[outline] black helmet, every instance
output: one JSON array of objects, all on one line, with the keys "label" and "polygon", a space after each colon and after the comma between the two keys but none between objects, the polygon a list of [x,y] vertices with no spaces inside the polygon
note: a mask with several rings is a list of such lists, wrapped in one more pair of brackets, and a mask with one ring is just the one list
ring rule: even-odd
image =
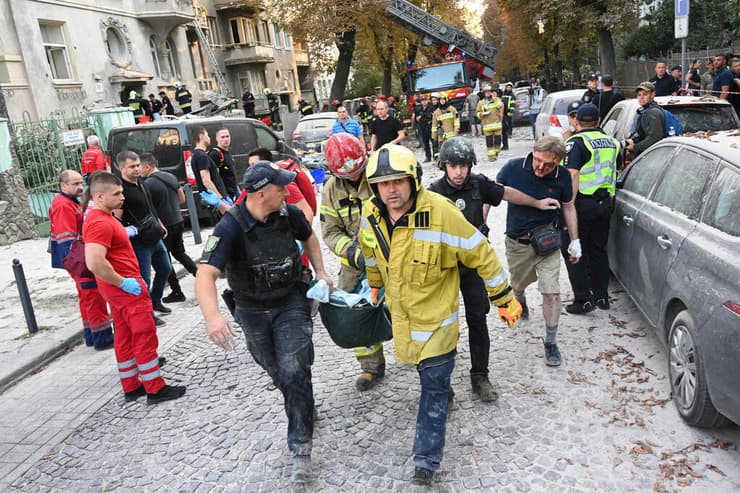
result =
[{"label": "black helmet", "polygon": [[445,170],[445,164],[467,164],[471,166],[477,163],[476,157],[472,142],[470,139],[463,137],[454,137],[443,142],[440,149],[438,164],[441,170]]}]

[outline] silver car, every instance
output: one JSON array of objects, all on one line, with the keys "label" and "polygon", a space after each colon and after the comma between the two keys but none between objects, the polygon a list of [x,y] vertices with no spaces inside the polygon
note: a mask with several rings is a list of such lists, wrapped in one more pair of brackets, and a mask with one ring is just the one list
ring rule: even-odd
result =
[{"label": "silver car", "polygon": [[319,168],[326,168],[326,161],[324,155],[324,146],[331,135],[331,131],[332,127],[337,120],[337,112],[323,112],[306,116],[301,119],[298,124],[292,135],[291,141],[291,145],[301,159],[301,163],[305,166],[312,169]]},{"label": "silver car", "polygon": [[537,116],[535,126],[535,134],[537,138],[545,136],[554,136],[562,139],[562,130],[566,128],[571,128],[568,119],[567,111],[570,103],[581,100],[584,93],[584,89],[577,89],[554,92],[547,95],[543,101],[540,111]]},{"label": "silver car", "polygon": [[640,155],[620,176],[612,219],[608,250],[612,271],[669,349],[669,376],[673,400],[682,418],[691,425],[706,427],[725,425],[728,419],[740,424],[740,130],[719,132],[709,138],[675,137],[662,140]]}]

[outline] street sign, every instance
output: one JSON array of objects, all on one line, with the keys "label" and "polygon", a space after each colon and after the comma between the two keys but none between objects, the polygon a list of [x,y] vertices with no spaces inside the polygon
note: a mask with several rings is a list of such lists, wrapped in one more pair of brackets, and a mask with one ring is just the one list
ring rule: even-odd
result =
[{"label": "street sign", "polygon": [[675,13],[675,17],[688,17],[689,13],[689,7],[690,3],[689,0],[674,0]]},{"label": "street sign", "polygon": [[675,39],[679,39],[688,37],[689,23],[689,10],[690,0],[674,0],[674,12],[675,16],[674,25],[674,35]]}]

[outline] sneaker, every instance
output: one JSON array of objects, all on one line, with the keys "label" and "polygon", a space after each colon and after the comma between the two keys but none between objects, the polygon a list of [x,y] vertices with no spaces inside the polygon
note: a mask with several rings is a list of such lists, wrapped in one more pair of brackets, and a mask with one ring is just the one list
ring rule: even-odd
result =
[{"label": "sneaker", "polygon": [[471,374],[470,377],[473,392],[479,396],[482,402],[493,402],[497,400],[498,396],[487,376],[483,374]]},{"label": "sneaker", "polygon": [[160,304],[153,307],[154,311],[158,312],[164,315],[170,314],[173,310],[161,304]]},{"label": "sneaker", "polygon": [[431,487],[433,482],[434,471],[422,468],[416,467],[415,470],[414,475],[411,481],[411,485],[418,486]]},{"label": "sneaker", "polygon": [[161,356],[159,357],[158,358],[158,363],[160,367],[160,368],[164,366],[166,362],[166,358],[162,356]]},{"label": "sneaker", "polygon": [[561,363],[561,356],[558,347],[556,343],[544,343],[545,349],[545,359],[546,365],[551,366],[559,366]]},{"label": "sneaker", "polygon": [[177,399],[183,396],[186,392],[186,386],[177,386],[165,385],[160,391],[154,394],[147,394],[147,404],[150,405],[155,404],[166,401],[171,400]]},{"label": "sneaker", "polygon": [[565,307],[566,312],[573,314],[584,314],[592,311],[596,308],[590,300],[584,301],[575,301],[571,304]]},{"label": "sneaker", "polygon": [[185,295],[181,292],[174,292],[173,290],[173,292],[166,296],[161,299],[165,303],[169,303],[184,302],[186,299]]},{"label": "sneaker", "polygon": [[526,302],[522,303],[520,303],[522,310],[520,317],[521,320],[528,320],[529,318],[529,313],[528,306]]},{"label": "sneaker", "polygon": [[139,387],[132,391],[124,393],[125,398],[125,402],[132,402],[145,395],[147,395],[143,384],[139,386]]},{"label": "sneaker", "polygon": [[112,342],[109,343],[93,347],[97,351],[103,351],[111,349],[114,347],[114,343]]},{"label": "sneaker", "polygon": [[304,484],[310,480],[311,474],[311,466],[310,455],[297,455],[293,457],[293,461],[291,479],[294,483]]},{"label": "sneaker", "polygon": [[153,316],[154,322],[156,327],[161,327],[167,324],[166,323],[166,322],[158,317],[157,316]]},{"label": "sneaker", "polygon": [[608,300],[609,299],[601,298],[597,300],[596,301],[596,307],[602,310],[607,310],[610,308],[610,304]]}]

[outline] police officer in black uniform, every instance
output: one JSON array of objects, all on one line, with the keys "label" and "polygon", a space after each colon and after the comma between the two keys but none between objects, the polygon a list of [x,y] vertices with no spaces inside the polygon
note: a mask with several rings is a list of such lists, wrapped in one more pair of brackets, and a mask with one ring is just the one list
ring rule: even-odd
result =
[{"label": "police officer in black uniform", "polygon": [[[472,168],[477,162],[471,139],[462,137],[454,137],[445,141],[441,146],[439,156],[439,165],[445,175],[427,188],[452,200],[471,224],[475,226],[487,237],[489,230],[486,219],[490,205],[498,206],[502,199],[517,204],[546,209],[558,208],[558,202],[553,199],[536,200],[530,196],[510,187],[504,187],[482,175],[471,173]],[[483,281],[476,270],[460,265],[460,287],[465,306],[465,315],[468,326],[471,363],[470,377],[473,391],[478,394],[483,402],[491,402],[496,400],[498,396],[488,377],[490,345],[486,316],[490,309],[490,303]]]},{"label": "police officer in black uniform", "polygon": [[234,332],[219,310],[216,291],[216,281],[225,268],[236,306],[233,316],[243,329],[248,348],[257,363],[264,368],[284,397],[288,424],[288,445],[293,457],[292,479],[297,483],[304,483],[310,479],[311,471],[310,459],[314,420],[314,401],[311,377],[311,367],[314,358],[310,304],[305,295],[311,273],[302,265],[297,241],[301,243],[319,279],[325,280],[331,289],[332,283],[324,269],[319,242],[308,221],[298,207],[283,203],[287,193],[285,186],[294,180],[296,173],[284,170],[269,161],[259,161],[246,171],[243,182],[248,194],[244,202],[228,210],[216,227],[206,243],[196,276],[195,293],[206,323],[207,333],[212,340],[227,351],[231,349]]}]

